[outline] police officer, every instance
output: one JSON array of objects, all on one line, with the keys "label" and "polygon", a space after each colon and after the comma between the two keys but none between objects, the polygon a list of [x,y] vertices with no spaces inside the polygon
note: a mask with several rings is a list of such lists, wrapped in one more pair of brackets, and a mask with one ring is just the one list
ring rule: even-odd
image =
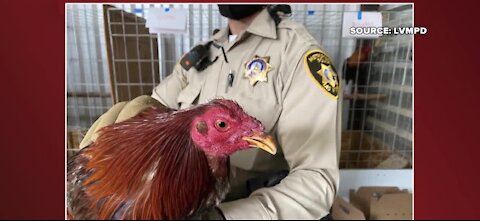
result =
[{"label": "police officer", "polygon": [[339,185],[339,171],[338,167],[340,139],[340,87],[337,75],[331,60],[318,43],[302,25],[286,19],[279,19],[277,7],[261,5],[219,5],[219,12],[228,19],[228,27],[216,32],[210,40],[204,44],[200,44],[206,56],[202,56],[202,50],[184,55],[171,74],[154,89],[151,96],[141,96],[129,102],[122,102],[115,105],[92,125],[81,144],[81,149],[94,141],[98,129],[115,122],[119,122],[129,118],[149,106],[161,104],[177,109],[181,109],[207,102],[214,98],[221,97],[237,101],[246,111],[264,123],[267,131],[275,135],[280,152],[273,156],[256,149],[250,149],[231,156],[231,167],[232,189],[226,200],[208,214],[208,218],[241,219],[321,219],[328,215]]}]

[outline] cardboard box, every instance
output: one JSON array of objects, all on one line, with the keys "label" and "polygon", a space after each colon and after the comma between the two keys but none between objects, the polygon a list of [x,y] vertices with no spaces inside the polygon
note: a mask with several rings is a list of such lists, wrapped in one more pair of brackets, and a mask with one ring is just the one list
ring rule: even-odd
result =
[{"label": "cardboard box", "polygon": [[365,217],[362,211],[357,208],[351,204],[347,202],[341,197],[337,196],[332,207],[332,216],[334,220],[365,220]]},{"label": "cardboard box", "polygon": [[397,187],[361,187],[355,192],[354,190],[350,190],[350,203],[355,207],[361,210],[367,219],[375,220],[382,219],[394,220],[401,219],[403,220],[408,219],[412,219],[412,194],[407,191],[409,190],[401,190]]},{"label": "cardboard box", "polygon": [[412,194],[405,190],[401,190],[397,187],[360,187],[357,191],[351,190],[350,193],[350,202],[345,201],[342,197],[337,196],[332,207],[332,216],[334,220],[363,220],[367,219],[372,220],[412,220]]},{"label": "cardboard box", "polygon": [[401,193],[397,193],[385,194],[377,198],[372,198],[370,206],[370,219],[377,220],[412,220],[412,194],[403,192]]}]

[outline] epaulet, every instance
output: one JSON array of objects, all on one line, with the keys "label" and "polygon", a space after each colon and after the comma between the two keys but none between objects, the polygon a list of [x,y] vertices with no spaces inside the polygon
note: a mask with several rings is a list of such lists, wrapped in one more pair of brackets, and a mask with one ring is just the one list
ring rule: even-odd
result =
[{"label": "epaulet", "polygon": [[277,28],[279,30],[285,30],[289,32],[293,32],[293,34],[298,36],[298,37],[306,42],[312,43],[316,44],[316,40],[309,32],[303,24],[287,19],[283,19],[279,24]]}]

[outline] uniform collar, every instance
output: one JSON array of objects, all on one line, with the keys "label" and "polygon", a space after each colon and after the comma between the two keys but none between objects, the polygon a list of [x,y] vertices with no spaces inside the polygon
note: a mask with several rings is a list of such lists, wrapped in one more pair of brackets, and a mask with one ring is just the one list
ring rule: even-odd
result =
[{"label": "uniform collar", "polygon": [[[277,34],[275,22],[274,21],[269,14],[267,10],[268,9],[263,9],[252,22],[245,32],[248,32],[252,34],[268,38],[275,39],[277,38]],[[222,42],[226,41],[228,39],[229,29],[230,28],[226,27],[217,32],[213,37],[214,40]],[[239,37],[245,33],[240,33],[238,37]]]},{"label": "uniform collar", "polygon": [[263,9],[261,13],[257,16],[247,29],[246,31],[250,33],[268,38],[276,39],[277,38],[276,27],[274,20],[272,19],[267,10],[268,9]]},{"label": "uniform collar", "polygon": [[223,41],[227,40],[228,35],[229,31],[229,28],[228,27],[220,29],[217,33],[213,35],[213,40],[220,42],[225,42]]}]

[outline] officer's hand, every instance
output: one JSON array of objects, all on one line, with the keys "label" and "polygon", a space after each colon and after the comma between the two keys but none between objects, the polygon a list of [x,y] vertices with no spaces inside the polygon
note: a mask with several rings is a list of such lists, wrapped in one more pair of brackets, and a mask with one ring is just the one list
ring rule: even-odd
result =
[{"label": "officer's hand", "polygon": [[150,96],[146,95],[142,95],[128,102],[121,102],[116,104],[112,107],[105,113],[97,119],[87,132],[87,133],[80,144],[80,149],[85,148],[96,140],[97,136],[97,131],[102,128],[109,125],[126,120],[136,115],[142,111],[149,107],[159,106],[163,106],[162,104]]}]

